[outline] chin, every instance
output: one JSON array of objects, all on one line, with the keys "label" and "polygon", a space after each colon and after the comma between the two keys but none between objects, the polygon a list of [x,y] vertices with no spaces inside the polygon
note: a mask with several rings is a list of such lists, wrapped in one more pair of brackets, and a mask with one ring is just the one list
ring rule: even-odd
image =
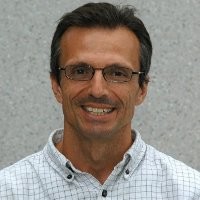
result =
[{"label": "chin", "polygon": [[92,129],[87,129],[83,130],[80,132],[79,133],[83,132],[82,133],[82,134],[84,137],[90,139],[88,138],[93,139],[104,139],[112,137],[112,135],[113,135],[111,130],[105,129],[107,130],[103,129],[91,128]]}]

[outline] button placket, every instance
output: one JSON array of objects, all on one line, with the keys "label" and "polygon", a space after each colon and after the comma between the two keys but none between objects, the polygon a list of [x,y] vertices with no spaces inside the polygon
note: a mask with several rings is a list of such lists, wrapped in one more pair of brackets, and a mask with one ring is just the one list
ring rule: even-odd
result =
[{"label": "button placket", "polygon": [[67,181],[70,182],[72,182],[74,178],[74,173],[73,175],[74,172],[70,166],[69,167],[68,163],[66,163],[66,167],[68,172],[66,173],[68,173],[67,177]]}]

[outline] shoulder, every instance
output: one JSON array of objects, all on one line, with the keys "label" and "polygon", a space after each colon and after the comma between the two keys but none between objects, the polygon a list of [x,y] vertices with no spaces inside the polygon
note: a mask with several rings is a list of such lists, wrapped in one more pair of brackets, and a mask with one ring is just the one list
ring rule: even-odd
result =
[{"label": "shoulder", "polygon": [[200,184],[200,172],[188,166],[182,162],[173,158],[172,157],[161,152],[149,145],[147,145],[146,158],[146,162],[151,165],[156,166],[157,169],[162,171],[173,175],[176,177],[192,178],[192,180],[195,176],[197,182]]},{"label": "shoulder", "polygon": [[9,188],[13,190],[15,187],[16,189],[18,188],[22,185],[26,185],[30,182],[37,181],[37,168],[41,167],[41,164],[42,166],[44,162],[42,161],[45,159],[43,155],[43,151],[36,153],[29,156],[4,169],[0,171],[0,190],[1,194],[5,191],[9,190]]},{"label": "shoulder", "polygon": [[200,175],[200,173],[194,169],[193,169],[182,162],[173,158],[170,156],[163,153],[159,151],[153,147],[149,145],[147,145],[146,157],[147,161],[155,164],[167,170],[167,169],[173,171],[179,172],[180,171],[187,170],[192,172],[198,175]]},{"label": "shoulder", "polygon": [[162,183],[166,184],[166,187],[176,187],[184,189],[182,190],[189,189],[187,190],[192,190],[200,195],[200,174],[197,170],[193,169],[182,162],[175,159],[157,150],[149,145],[147,145],[147,149],[145,157],[144,162],[147,162],[142,166],[147,170],[152,169],[150,170],[154,171],[162,182]]},{"label": "shoulder", "polygon": [[41,152],[38,152],[34,154],[28,156],[12,165],[1,170],[0,171],[0,175],[1,175],[0,177],[2,177],[2,174],[5,174],[9,172],[10,173],[15,173],[26,172],[23,170],[30,168],[34,165],[34,166],[38,164],[40,164],[43,159],[43,151],[39,151]]}]

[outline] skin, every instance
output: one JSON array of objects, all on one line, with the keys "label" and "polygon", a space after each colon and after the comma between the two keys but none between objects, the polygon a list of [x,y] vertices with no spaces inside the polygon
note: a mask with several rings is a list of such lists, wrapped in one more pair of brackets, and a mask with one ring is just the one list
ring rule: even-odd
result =
[{"label": "skin", "polygon": [[[133,138],[131,132],[131,121],[134,114],[135,106],[140,105],[144,100],[147,93],[147,84],[140,88],[138,82],[138,76],[133,76],[130,82],[122,83],[114,83],[106,81],[103,76],[101,70],[96,70],[92,79],[88,81],[76,81],[66,78],[63,70],[61,73],[61,79],[60,84],[56,81],[55,77],[51,76],[52,89],[57,100],[62,106],[64,115],[64,135],[63,139],[57,146],[58,150],[70,160],[77,169],[92,174],[102,185],[115,167],[123,158],[124,153],[129,149],[133,142]],[[112,64],[119,64],[139,72],[139,42],[136,36],[127,28],[121,27],[113,29],[95,28],[85,28],[73,27],[66,31],[62,37],[60,45],[61,50],[60,63],[62,67],[68,65],[83,62],[91,65],[95,68],[103,68]],[[87,107],[94,108],[112,109],[111,112],[100,115],[87,111]]]}]

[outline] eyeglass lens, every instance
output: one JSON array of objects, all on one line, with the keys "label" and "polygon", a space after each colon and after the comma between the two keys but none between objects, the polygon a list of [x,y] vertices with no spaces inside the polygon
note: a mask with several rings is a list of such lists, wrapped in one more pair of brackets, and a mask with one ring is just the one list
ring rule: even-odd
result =
[{"label": "eyeglass lens", "polygon": [[70,65],[65,68],[65,73],[67,77],[73,80],[78,80],[82,81],[91,80],[95,72],[95,70],[102,70],[102,73],[104,77],[107,81],[118,82],[126,82],[130,80],[132,76],[132,70],[128,68],[123,67],[114,65],[113,66],[109,66],[102,69],[95,69],[92,67],[88,65]]}]

